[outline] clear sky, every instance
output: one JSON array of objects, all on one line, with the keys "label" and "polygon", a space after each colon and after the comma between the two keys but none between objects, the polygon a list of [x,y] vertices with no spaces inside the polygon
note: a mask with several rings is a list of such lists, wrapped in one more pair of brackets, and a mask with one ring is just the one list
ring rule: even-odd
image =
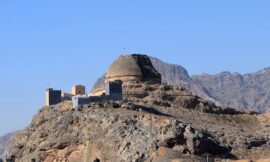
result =
[{"label": "clear sky", "polygon": [[48,0],[44,1],[36,0],[21,1],[17,0],[0,0],[0,84],[1,88],[0,99],[0,135],[26,127],[30,122],[32,117],[44,104],[44,92],[48,86],[68,92],[73,84],[85,84],[89,92],[96,79],[106,71],[110,63],[122,53],[142,53],[152,55],[170,63],[179,64],[185,67],[190,74],[215,73],[226,71],[245,73],[254,72],[270,65],[270,1],[266,0],[255,1],[251,0],[229,0],[223,1],[211,0],[190,0],[186,1],[178,0],[87,0]]}]

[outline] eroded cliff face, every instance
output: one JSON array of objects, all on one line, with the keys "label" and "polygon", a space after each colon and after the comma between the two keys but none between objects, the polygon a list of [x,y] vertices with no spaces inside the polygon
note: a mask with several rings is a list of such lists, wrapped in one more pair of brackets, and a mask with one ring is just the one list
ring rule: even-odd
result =
[{"label": "eroded cliff face", "polygon": [[215,106],[212,102],[206,101],[198,97],[194,96],[183,88],[174,86],[170,86],[155,84],[141,84],[129,82],[124,84],[124,91],[129,94],[122,103],[103,103],[96,105],[86,105],[77,110],[72,109],[72,105],[69,101],[54,106],[42,108],[34,117],[30,126],[16,136],[11,148],[11,153],[15,156],[17,161],[28,161],[32,159],[48,162],[57,161],[86,162],[98,160],[102,161],[139,161],[170,161],[173,159],[184,159],[198,161],[205,152],[210,153],[217,158],[266,158],[270,155],[269,130],[270,122],[267,116],[255,115],[251,113],[247,113]]}]

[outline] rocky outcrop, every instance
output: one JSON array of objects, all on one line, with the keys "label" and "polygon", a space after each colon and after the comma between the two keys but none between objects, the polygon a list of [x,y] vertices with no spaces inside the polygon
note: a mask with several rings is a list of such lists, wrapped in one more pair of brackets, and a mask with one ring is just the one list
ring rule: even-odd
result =
[{"label": "rocky outcrop", "polygon": [[[21,133],[16,137],[17,143],[15,143],[12,150],[17,159],[25,160],[32,159],[39,161],[52,161],[56,159],[60,161],[68,160],[69,161],[84,161],[84,159],[91,161],[98,159],[101,161],[141,161],[150,160],[152,153],[156,152],[161,146],[176,150],[182,153],[187,153],[199,155],[206,151],[207,145],[211,143],[211,147],[208,148],[208,151],[214,154],[218,154],[222,152],[230,152],[228,148],[220,146],[218,142],[204,133],[196,130],[189,125],[185,124],[178,120],[141,113],[110,109],[106,110],[99,108],[89,108],[85,107],[82,111],[78,112],[66,111],[59,117],[57,111],[53,111],[54,116],[51,113],[51,108],[45,108],[34,118],[30,127],[25,131]],[[50,124],[53,124],[56,128],[51,130]]]},{"label": "rocky outcrop", "polygon": [[136,61],[140,68],[142,73],[142,79],[143,83],[144,81],[152,83],[161,83],[161,75],[154,67],[152,63],[150,58],[146,55],[134,54],[132,55],[131,55]]},{"label": "rocky outcrop", "polygon": [[5,159],[5,158],[8,154],[9,149],[11,144],[11,142],[13,138],[18,132],[13,132],[8,134],[7,134],[1,137],[0,138],[0,159]]}]

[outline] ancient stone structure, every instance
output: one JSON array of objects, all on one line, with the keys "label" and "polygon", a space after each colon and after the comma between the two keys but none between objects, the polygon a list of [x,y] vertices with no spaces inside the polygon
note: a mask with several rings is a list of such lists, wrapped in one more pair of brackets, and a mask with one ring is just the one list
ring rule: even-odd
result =
[{"label": "ancient stone structure", "polygon": [[[151,60],[147,55],[137,54],[132,54],[128,55],[121,56],[111,64],[106,74],[100,78],[96,84],[94,86],[90,94],[92,96],[99,96],[106,92],[106,82],[111,81],[119,80],[123,81],[124,85],[129,82],[135,82],[155,84],[160,84],[161,82],[161,75],[153,66]],[[125,94],[125,92],[122,93]]]},{"label": "ancient stone structure", "polygon": [[104,94],[100,96],[93,96],[81,95],[77,95],[73,97],[72,96],[73,107],[75,108],[79,106],[86,105],[84,104],[96,103],[104,101],[110,101],[108,100],[118,101],[122,100],[123,96],[122,95],[122,84],[123,82],[119,80],[115,80],[117,81],[110,81],[106,82],[106,86],[105,95]]},{"label": "ancient stone structure", "polygon": [[62,101],[68,100],[72,100],[71,99],[74,95],[68,93],[62,92],[61,95]]},{"label": "ancient stone structure", "polygon": [[120,80],[117,80],[115,81],[106,82],[105,85],[105,91],[106,95],[108,95],[113,96],[111,95],[117,96],[121,96],[122,94],[122,81]]},{"label": "ancient stone structure", "polygon": [[114,81],[106,82],[105,96],[108,96],[109,100],[122,100],[123,96],[122,86],[123,82],[120,80],[116,80]]},{"label": "ancient stone structure", "polygon": [[84,95],[85,93],[85,86],[81,85],[75,85],[74,87],[73,85],[71,92],[72,90],[72,95],[75,95],[73,96],[78,95]]},{"label": "ancient stone structure", "polygon": [[46,90],[46,101],[45,105],[47,106],[54,105],[60,103],[62,99],[61,98],[61,90],[55,90],[51,88],[50,88]]},{"label": "ancient stone structure", "polygon": [[46,102],[45,104],[46,106],[55,105],[63,101],[70,100],[72,100],[72,97],[78,95],[85,95],[85,86],[81,85],[76,85],[71,88],[71,94],[69,93],[61,92],[61,90],[55,90],[51,88],[46,89]]},{"label": "ancient stone structure", "polygon": [[123,81],[138,81],[156,83],[161,83],[161,76],[159,72],[154,68],[149,57],[145,55],[136,54],[132,54],[130,55],[120,56],[117,60],[112,63],[106,75],[105,83],[108,81],[122,80]]}]

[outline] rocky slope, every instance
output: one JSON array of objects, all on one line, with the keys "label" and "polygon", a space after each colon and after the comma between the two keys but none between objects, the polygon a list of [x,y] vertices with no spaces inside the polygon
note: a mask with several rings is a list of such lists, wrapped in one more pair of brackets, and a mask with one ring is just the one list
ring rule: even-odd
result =
[{"label": "rocky slope", "polygon": [[82,107],[76,110],[72,109],[71,102],[67,101],[56,106],[44,107],[36,114],[28,128],[17,135],[16,136],[11,148],[10,153],[14,155],[18,161],[28,161],[31,159],[48,162],[57,161],[84,162],[103,161],[117,161],[122,162],[129,161],[134,162],[149,161],[170,161],[174,159],[190,161],[198,161],[204,153],[211,153],[216,159],[225,158],[235,159],[244,157],[252,159],[256,158],[270,158],[270,129],[269,131],[270,123],[269,116],[265,115],[259,115],[237,111],[233,109],[218,107],[213,103],[194,96],[183,88],[175,86],[169,86],[157,84],[141,84],[129,82],[124,84],[125,100],[121,103],[111,102],[88,105]]},{"label": "rocky slope", "polygon": [[[154,67],[161,73],[163,83],[169,83],[167,84],[182,86],[186,88],[194,94],[206,99],[214,102],[218,105],[220,105],[237,108],[238,109],[253,110],[259,112],[265,112],[270,111],[270,100],[267,99],[270,98],[270,91],[267,90],[270,88],[270,68],[265,69],[258,72],[243,75],[236,73],[223,72],[219,74],[213,75],[208,75],[206,74],[202,75],[190,76],[185,68],[179,65],[175,65],[166,63],[156,58],[150,57]],[[104,76],[102,76],[95,85],[93,89],[95,89],[98,87],[103,87],[104,80]]]},{"label": "rocky slope", "polygon": [[11,144],[12,139],[17,132],[14,132],[7,134],[1,137],[0,138],[0,159],[4,159],[6,156],[8,152],[9,148]]}]

